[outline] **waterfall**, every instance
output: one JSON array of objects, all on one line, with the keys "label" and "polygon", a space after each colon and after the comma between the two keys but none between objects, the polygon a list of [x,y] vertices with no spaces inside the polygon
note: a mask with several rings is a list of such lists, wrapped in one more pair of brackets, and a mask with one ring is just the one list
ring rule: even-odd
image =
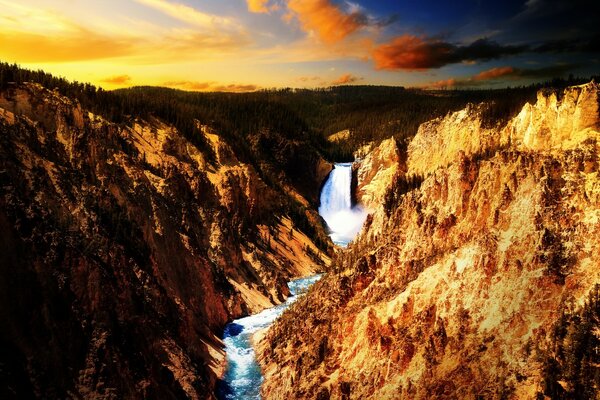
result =
[{"label": "waterfall", "polygon": [[352,207],[352,195],[351,191],[352,179],[352,163],[340,163],[334,165],[334,168],[330,174],[322,190],[320,200],[319,214],[324,218],[329,228],[332,241],[338,245],[345,246],[356,237],[362,226],[366,217],[366,213],[360,206]]}]

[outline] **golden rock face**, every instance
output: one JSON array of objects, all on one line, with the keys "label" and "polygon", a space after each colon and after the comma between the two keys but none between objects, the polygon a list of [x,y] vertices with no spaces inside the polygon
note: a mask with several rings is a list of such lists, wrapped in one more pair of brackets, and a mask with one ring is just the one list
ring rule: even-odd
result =
[{"label": "golden rock face", "polygon": [[356,172],[356,191],[355,195],[358,202],[366,208],[370,210],[376,209],[378,205],[383,203],[385,194],[394,177],[401,170],[405,169],[404,165],[401,161],[399,152],[395,138],[384,140],[384,141],[353,165]]},{"label": "golden rock face", "polygon": [[539,91],[537,101],[534,105],[526,104],[518,115],[505,126],[491,129],[482,126],[482,106],[470,105],[464,109],[422,124],[417,133],[409,145],[407,154],[408,174],[426,175],[441,167],[445,167],[454,162],[460,154],[471,156],[488,150],[495,150],[501,147],[509,147],[524,151],[542,151],[575,149],[583,141],[597,138],[598,126],[598,83],[592,82],[585,85],[571,87],[564,90],[559,99],[556,93],[545,94]]},{"label": "golden rock face", "polygon": [[[552,347],[553,333],[565,309],[579,309],[600,279],[600,182],[598,174],[598,84],[593,83],[566,89],[561,95],[540,93],[536,105],[528,105],[504,127],[483,129],[476,105],[422,125],[406,153],[398,155],[397,173],[423,176],[418,188],[405,191],[390,204],[371,207],[374,212],[356,242],[333,264],[337,273],[331,273],[277,322],[259,345],[260,359],[265,372],[264,395],[266,399],[337,398],[341,399],[450,398],[532,398],[548,389],[543,359]],[[360,177],[378,175],[364,169]],[[572,390],[569,382],[561,381],[566,390]]]}]

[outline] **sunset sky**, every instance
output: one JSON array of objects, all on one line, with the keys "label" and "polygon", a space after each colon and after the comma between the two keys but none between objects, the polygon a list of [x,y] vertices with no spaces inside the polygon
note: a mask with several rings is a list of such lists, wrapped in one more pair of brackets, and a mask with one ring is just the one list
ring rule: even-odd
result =
[{"label": "sunset sky", "polygon": [[344,84],[376,84],[427,87],[494,87],[527,83],[570,74],[585,76],[600,73],[600,1],[580,0],[475,1],[385,0],[376,1],[292,0],[0,0],[0,60],[18,63],[25,67],[45,70],[70,79],[94,83],[107,89],[140,85],[156,85],[203,91],[245,91],[275,87],[317,87]]}]

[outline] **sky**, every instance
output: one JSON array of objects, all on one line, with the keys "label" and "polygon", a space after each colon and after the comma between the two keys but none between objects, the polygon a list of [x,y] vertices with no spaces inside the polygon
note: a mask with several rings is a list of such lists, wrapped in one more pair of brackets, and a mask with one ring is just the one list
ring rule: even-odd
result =
[{"label": "sky", "polygon": [[0,0],[0,61],[17,63],[26,68],[41,69],[68,79],[89,82],[107,89],[144,85],[165,86],[187,90],[241,92],[284,87],[310,88],[337,85],[387,85],[428,88],[504,87],[532,83],[560,76],[587,76],[600,73],[600,0],[543,0],[497,1],[475,0],[438,1],[426,0],[142,0]]}]

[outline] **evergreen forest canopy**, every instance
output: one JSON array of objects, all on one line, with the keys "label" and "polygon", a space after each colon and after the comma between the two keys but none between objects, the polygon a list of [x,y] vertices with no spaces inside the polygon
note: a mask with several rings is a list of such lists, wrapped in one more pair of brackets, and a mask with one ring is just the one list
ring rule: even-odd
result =
[{"label": "evergreen forest canopy", "polygon": [[[314,150],[330,161],[351,161],[353,152],[362,145],[371,141],[378,142],[392,136],[403,144],[414,135],[421,123],[463,108],[469,103],[488,102],[484,116],[484,124],[491,126],[503,123],[520,111],[525,102],[534,102],[537,90],[544,87],[560,89],[570,85],[587,82],[592,78],[555,79],[551,81],[530,86],[499,89],[431,91],[380,86],[341,86],[318,89],[273,89],[247,93],[193,92],[157,87],[136,87],[111,91],[107,91],[87,83],[73,82],[44,72],[24,69],[15,64],[0,63],[0,88],[4,89],[12,83],[35,82],[80,102],[83,107],[115,123],[124,123],[134,117],[157,117],[177,127],[183,135],[202,150],[210,154],[210,147],[196,129],[195,119],[212,127],[232,145],[243,161],[253,164],[266,179],[279,179],[271,172],[273,164],[278,165],[292,177],[300,179],[307,160],[300,155],[289,152]],[[333,143],[327,140],[328,136],[348,128],[351,133],[348,139]],[[289,148],[289,143],[297,144],[294,148]]]},{"label": "evergreen forest canopy", "polygon": [[[196,120],[212,128],[227,141],[241,161],[253,165],[263,180],[281,193],[286,193],[284,183],[290,183],[316,207],[318,200],[318,189],[313,168],[321,157],[333,162],[352,161],[354,150],[371,141],[378,142],[393,136],[402,147],[413,137],[421,123],[463,108],[469,103],[487,102],[483,118],[487,126],[500,125],[519,112],[526,102],[535,102],[537,90],[545,87],[560,90],[566,86],[588,82],[590,78],[555,79],[549,82],[523,87],[489,90],[457,90],[431,91],[380,86],[342,86],[319,89],[272,89],[249,93],[191,92],[159,87],[136,87],[111,91],[107,91],[87,83],[73,82],[61,77],[56,77],[41,70],[35,71],[21,68],[17,64],[0,63],[0,91],[25,82],[34,82],[80,102],[82,107],[116,124],[126,124],[136,118],[146,119],[155,117],[173,125],[212,162],[215,156],[205,137],[198,130]],[[288,194],[283,211],[322,249],[328,248],[327,239],[318,234],[306,215],[307,208]],[[351,132],[349,138],[334,142],[327,141],[328,136],[347,129]],[[418,178],[413,182],[397,182],[398,193],[419,183]],[[386,198],[386,204],[394,203],[395,198]]]}]

